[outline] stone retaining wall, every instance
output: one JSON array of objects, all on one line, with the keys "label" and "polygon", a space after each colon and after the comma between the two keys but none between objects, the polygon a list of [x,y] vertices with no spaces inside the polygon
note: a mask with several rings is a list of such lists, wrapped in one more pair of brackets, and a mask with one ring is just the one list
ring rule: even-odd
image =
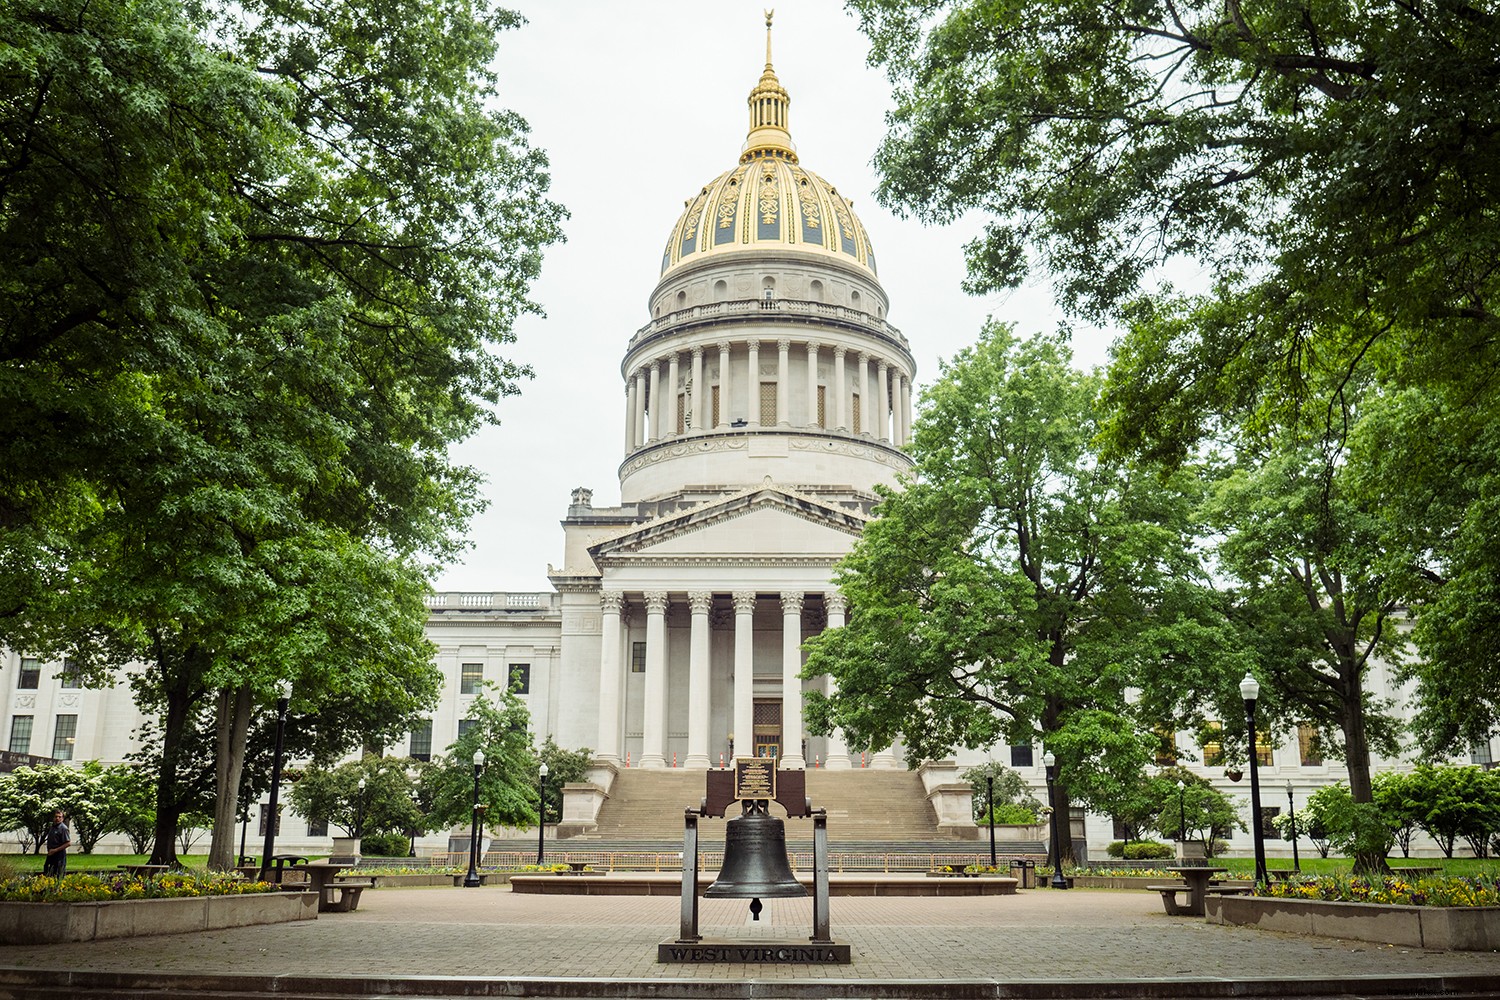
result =
[{"label": "stone retaining wall", "polygon": [[304,920],[317,919],[318,894],[314,892],[280,892],[242,895],[68,903],[0,902],[0,944],[44,944],[175,933]]},{"label": "stone retaining wall", "polygon": [[1209,896],[1206,902],[1206,919],[1212,923],[1245,925],[1270,930],[1440,950],[1488,951],[1500,949],[1500,907],[1427,907],[1244,896]]}]

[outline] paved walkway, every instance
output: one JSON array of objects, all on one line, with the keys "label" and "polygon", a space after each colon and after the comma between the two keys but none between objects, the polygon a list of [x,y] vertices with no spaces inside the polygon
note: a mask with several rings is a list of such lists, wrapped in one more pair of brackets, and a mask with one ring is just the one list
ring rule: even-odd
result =
[{"label": "paved walkway", "polygon": [[[676,936],[678,900],[670,897],[582,897],[515,895],[502,887],[383,889],[366,892],[358,912],[322,915],[317,921],[71,945],[0,947],[0,967],[151,972],[342,975],[581,978],[627,980],[700,979],[803,980],[980,980],[993,981],[1290,978],[1485,974],[1500,977],[1500,953],[1444,953],[1209,925],[1200,919],[1167,917],[1156,894],[1138,891],[1032,890],[1014,896],[953,899],[835,897],[831,906],[833,937],[852,946],[853,962],[848,966],[662,965],[654,961],[657,943]],[[806,940],[811,928],[811,899],[768,900],[760,925],[747,923],[747,900],[703,900],[700,931],[707,937]]]}]

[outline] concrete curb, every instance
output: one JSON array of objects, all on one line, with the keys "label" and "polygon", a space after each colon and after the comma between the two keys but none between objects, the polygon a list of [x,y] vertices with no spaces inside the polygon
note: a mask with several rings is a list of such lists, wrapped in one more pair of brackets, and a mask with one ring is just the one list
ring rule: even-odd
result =
[{"label": "concrete curb", "polygon": [[1475,998],[1500,996],[1500,975],[1406,975],[1311,979],[1303,978],[1080,980],[1006,982],[970,979],[904,980],[765,980],[591,979],[352,976],[175,974],[0,968],[0,1000],[57,996],[131,998],[140,997],[211,996],[223,998],[294,997],[382,997],[462,998],[481,997],[597,998],[661,998],[665,1000],[1003,1000],[1080,1000],[1084,998],[1113,998],[1117,1000],[1254,1000],[1277,997],[1420,997]]}]

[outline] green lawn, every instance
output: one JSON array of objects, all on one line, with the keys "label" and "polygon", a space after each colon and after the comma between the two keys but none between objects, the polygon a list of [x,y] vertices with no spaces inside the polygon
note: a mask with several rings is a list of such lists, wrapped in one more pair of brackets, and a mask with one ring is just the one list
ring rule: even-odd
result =
[{"label": "green lawn", "polygon": [[[122,864],[143,864],[149,861],[149,855],[113,854],[94,854],[88,855],[69,852],[67,859],[67,871],[112,870]],[[44,854],[0,854],[0,866],[9,865],[19,873],[38,873],[42,870]],[[206,869],[207,855],[202,854],[179,855],[179,860],[185,868]]]}]

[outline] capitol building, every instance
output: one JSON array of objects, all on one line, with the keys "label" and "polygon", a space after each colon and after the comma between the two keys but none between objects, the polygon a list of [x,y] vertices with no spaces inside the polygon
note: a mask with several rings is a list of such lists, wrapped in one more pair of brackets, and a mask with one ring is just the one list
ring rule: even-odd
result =
[{"label": "capitol building", "polygon": [[[812,689],[836,696],[832,678],[802,679],[804,640],[844,621],[847,609],[832,576],[871,516],[878,485],[893,486],[912,463],[902,448],[910,441],[916,367],[906,337],[887,320],[891,305],[879,277],[875,246],[844,192],[803,163],[793,139],[790,97],[773,70],[768,17],[765,67],[749,95],[747,137],[726,170],[689,190],[675,223],[664,210],[665,245],[644,325],[623,340],[620,358],[618,504],[597,503],[592,489],[575,488],[562,519],[561,563],[547,568],[548,591],[431,594],[427,632],[445,682],[431,719],[386,753],[429,758],[454,740],[486,686],[516,682],[538,742],[549,736],[564,748],[593,748],[599,774],[718,767],[739,754],[778,758],[782,769],[895,771],[908,767],[899,747],[850,747],[836,736],[811,735],[804,726],[804,695]],[[85,690],[59,665],[7,650],[0,660],[9,751],[43,757],[119,761],[132,750],[140,718],[127,685]],[[1344,778],[1343,766],[1310,756],[1310,742],[1290,737],[1264,753],[1262,776],[1270,788],[1292,787],[1299,805],[1318,786]],[[947,763],[948,789],[961,767],[991,758],[1014,768],[1041,790],[1041,757],[1030,748],[1001,746]],[[966,787],[961,802],[934,791],[936,778],[925,785],[937,824],[969,824]],[[326,849],[326,837],[293,818],[283,823],[280,841],[292,850]],[[1108,819],[1089,819],[1086,837],[1093,853],[1114,836]],[[1202,769],[1223,791],[1248,799],[1248,790],[1212,768]],[[1376,665],[1371,683],[1395,691],[1397,681]],[[421,850],[445,849],[447,833],[420,841]]]}]

